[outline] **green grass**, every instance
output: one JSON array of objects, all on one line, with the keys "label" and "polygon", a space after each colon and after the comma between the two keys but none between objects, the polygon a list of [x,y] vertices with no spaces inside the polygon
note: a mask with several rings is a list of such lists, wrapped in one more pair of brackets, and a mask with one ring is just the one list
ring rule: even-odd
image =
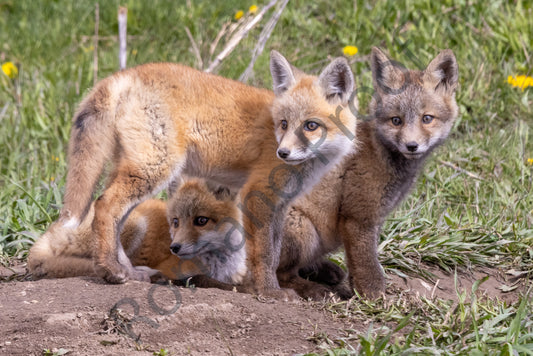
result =
[{"label": "green grass", "polygon": [[[268,49],[277,49],[297,66],[311,73],[317,73],[330,57],[341,56],[344,45],[356,45],[360,52],[350,59],[359,88],[371,86],[368,56],[372,46],[379,46],[410,68],[423,68],[441,49],[450,48],[455,52],[460,68],[460,88],[457,96],[462,114],[448,142],[431,159],[412,194],[388,220],[383,229],[381,244],[381,259],[388,272],[424,274],[419,262],[435,264],[449,271],[494,265],[503,270],[533,271],[533,166],[527,160],[533,157],[531,133],[533,89],[512,88],[507,82],[508,75],[533,75],[533,5],[526,0],[504,1],[459,0],[453,1],[318,1],[291,0],[257,62],[251,85],[271,87],[268,65]],[[0,62],[12,61],[19,67],[19,76],[14,81],[0,73],[0,255],[4,264],[15,258],[24,259],[33,240],[58,216],[66,174],[66,150],[71,118],[77,104],[93,83],[93,65],[94,1],[58,1],[0,0]],[[387,322],[388,330],[370,328],[367,334],[349,334],[345,339],[333,341],[326,352],[340,354],[356,350],[361,354],[497,354],[532,354],[531,297],[525,296],[515,306],[489,300],[463,301],[453,306],[427,300],[394,305],[378,301],[368,304],[352,301],[339,306],[353,314]],[[172,61],[200,67],[183,27],[187,26],[198,45],[205,67],[211,58],[210,47],[219,30],[240,9],[246,10],[253,3],[249,1],[219,2],[129,1],[100,1],[99,54],[98,79],[117,71],[116,9],[120,4],[128,6],[128,66],[154,61]],[[260,31],[259,25],[220,66],[218,74],[237,79],[247,66]],[[364,109],[369,100],[368,91],[360,90],[360,100]],[[449,316],[447,310],[460,311]]]}]

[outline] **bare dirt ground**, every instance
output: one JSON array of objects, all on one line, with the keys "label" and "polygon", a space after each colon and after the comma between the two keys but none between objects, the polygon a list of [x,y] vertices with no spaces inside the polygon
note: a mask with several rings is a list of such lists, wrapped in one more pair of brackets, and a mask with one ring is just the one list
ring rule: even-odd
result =
[{"label": "bare dirt ground", "polygon": [[[335,339],[348,329],[366,331],[370,320],[339,318],[322,308],[321,304],[304,301],[286,302],[264,299],[256,296],[218,290],[182,288],[138,282],[129,282],[123,285],[109,285],[92,278],[77,278],[31,281],[25,281],[25,266],[21,264],[10,268],[0,268],[0,355],[44,355],[43,350],[61,353],[69,350],[68,355],[150,355],[165,348],[172,355],[204,355],[289,355],[320,351],[320,346],[314,342],[321,333]],[[454,277],[432,267],[431,272],[437,276],[437,283],[431,283],[415,277],[405,280],[397,276],[389,276],[388,295],[393,297],[401,292],[433,298],[456,299]],[[517,292],[503,293],[499,288],[506,281],[495,269],[486,269],[472,274],[459,276],[459,287],[470,291],[474,281],[488,275],[489,279],[481,285],[480,292],[512,302],[517,299]]]}]

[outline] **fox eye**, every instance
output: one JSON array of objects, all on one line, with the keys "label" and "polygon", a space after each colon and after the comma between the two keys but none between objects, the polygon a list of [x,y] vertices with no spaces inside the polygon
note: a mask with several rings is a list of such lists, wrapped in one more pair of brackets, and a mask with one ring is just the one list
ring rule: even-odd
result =
[{"label": "fox eye", "polygon": [[304,125],[304,129],[307,131],[315,131],[319,126],[319,124],[313,121],[306,121]]},{"label": "fox eye", "polygon": [[281,126],[282,130],[286,130],[288,126],[288,124],[286,120],[282,120],[281,122]]},{"label": "fox eye", "polygon": [[177,218],[173,218],[172,223],[174,228],[178,228],[179,226],[179,219]]},{"label": "fox eye", "polygon": [[432,115],[424,115],[422,118],[422,122],[425,124],[427,124],[431,123],[434,118]]},{"label": "fox eye", "polygon": [[195,226],[205,226],[210,219],[206,217],[202,216],[199,216],[195,218],[193,223],[194,223]]},{"label": "fox eye", "polygon": [[402,124],[402,119],[399,117],[393,117],[392,116],[391,121],[394,126],[398,126]]}]

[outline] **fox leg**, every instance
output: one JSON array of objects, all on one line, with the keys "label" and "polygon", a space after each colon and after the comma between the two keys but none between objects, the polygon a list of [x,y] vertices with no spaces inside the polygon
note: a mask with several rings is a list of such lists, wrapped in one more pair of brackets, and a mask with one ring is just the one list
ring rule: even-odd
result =
[{"label": "fox leg", "polygon": [[171,178],[170,170],[164,163],[158,162],[156,170],[154,164],[137,166],[129,165],[120,165],[112,176],[111,183],[95,203],[95,216],[93,222],[93,230],[96,236],[95,271],[109,283],[123,283],[129,279],[149,281],[151,274],[141,268],[134,268],[125,253],[120,240],[120,230],[130,211],[138,204],[164,187],[164,182]]},{"label": "fox leg", "polygon": [[262,190],[253,186],[245,186],[242,191],[243,203],[240,207],[243,212],[243,226],[248,237],[247,246],[248,267],[250,272],[246,285],[245,292],[261,294],[268,297],[285,300],[297,300],[297,295],[293,290],[280,288],[276,273],[280,258],[283,221],[286,210],[284,204],[277,202],[271,191],[269,196]]},{"label": "fox leg", "polygon": [[364,222],[358,221],[353,218],[342,218],[339,225],[339,230],[342,235],[346,254],[350,286],[355,289],[361,294],[371,298],[378,297],[380,294],[385,292],[385,279],[378,259],[377,248],[377,242],[379,231],[379,226],[368,221]]}]

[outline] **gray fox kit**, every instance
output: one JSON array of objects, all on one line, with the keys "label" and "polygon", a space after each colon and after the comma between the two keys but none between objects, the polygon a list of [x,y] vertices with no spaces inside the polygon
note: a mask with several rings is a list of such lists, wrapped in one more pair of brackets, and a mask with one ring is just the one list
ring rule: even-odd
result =
[{"label": "gray fox kit", "polygon": [[[315,266],[320,272],[322,281],[332,275],[338,281],[340,271],[329,263],[320,262],[324,255],[338,249],[343,243],[346,254],[350,286],[368,297],[374,297],[385,291],[385,281],[377,254],[377,247],[380,230],[385,218],[404,198],[411,188],[430,153],[446,139],[458,114],[455,96],[458,80],[458,67],[452,50],[444,50],[422,71],[408,70],[391,60],[380,49],[372,48],[371,64],[375,94],[369,108],[371,120],[357,124],[358,150],[346,158],[343,163],[329,173],[313,189],[311,193],[294,202],[285,221],[284,239],[303,242],[301,246],[292,246],[292,258],[284,258],[286,265],[280,265],[277,272],[280,285],[293,288],[301,295],[315,296],[323,292],[323,287],[299,277],[298,270]],[[307,236],[305,240],[296,236]]]}]

